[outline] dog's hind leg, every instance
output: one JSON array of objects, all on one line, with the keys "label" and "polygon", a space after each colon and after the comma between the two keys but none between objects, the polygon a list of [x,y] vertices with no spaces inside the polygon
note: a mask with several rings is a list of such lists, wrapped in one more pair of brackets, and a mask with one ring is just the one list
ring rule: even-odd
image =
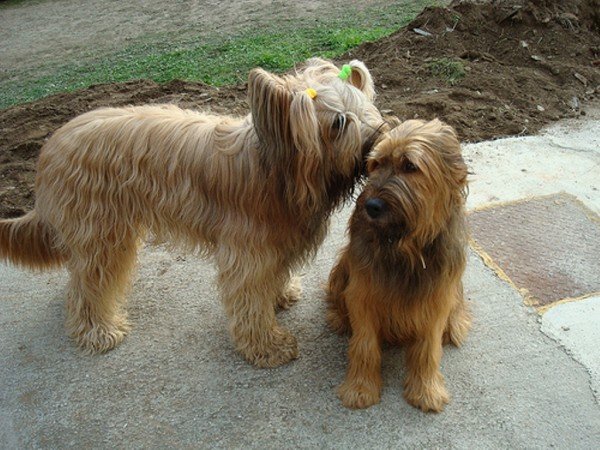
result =
[{"label": "dog's hind leg", "polygon": [[332,329],[339,334],[349,333],[351,330],[348,310],[346,304],[344,292],[349,284],[349,273],[346,253],[344,253],[331,271],[326,289],[327,315],[327,321]]},{"label": "dog's hind leg", "polygon": [[471,325],[471,314],[464,298],[462,284],[460,283],[457,290],[458,300],[455,306],[451,312],[447,322],[443,337],[443,341],[444,345],[451,343],[458,348],[464,343]]},{"label": "dog's hind leg", "polygon": [[124,297],[135,265],[137,253],[137,243],[135,237],[122,237],[117,244],[99,240],[88,245],[71,248],[71,258],[68,264],[71,276],[67,301],[67,315],[66,326],[69,333],[83,350],[90,353],[105,352],[117,346],[123,339],[130,329],[124,309]]},{"label": "dog's hind leg", "polygon": [[230,331],[237,350],[250,362],[260,367],[275,367],[286,363],[296,358],[298,354],[297,341],[289,331],[278,325],[275,314],[275,308],[278,296],[283,292],[289,277],[289,270],[281,264],[275,256],[263,254],[259,258],[251,254],[223,250],[216,255],[217,264],[219,268],[219,282],[226,311],[230,321]]}]

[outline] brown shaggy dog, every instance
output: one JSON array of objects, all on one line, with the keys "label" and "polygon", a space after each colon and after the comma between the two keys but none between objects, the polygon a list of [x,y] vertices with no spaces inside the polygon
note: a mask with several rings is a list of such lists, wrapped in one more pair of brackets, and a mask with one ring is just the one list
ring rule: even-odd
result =
[{"label": "brown shaggy dog", "polygon": [[346,377],[338,392],[344,405],[353,408],[364,408],[379,402],[381,386],[381,344],[386,342],[407,344],[406,356],[407,370],[404,394],[409,403],[426,411],[441,411],[449,399],[440,370],[443,343],[451,342],[459,347],[465,338],[470,324],[469,314],[464,300],[461,279],[466,263],[467,235],[464,210],[467,182],[467,168],[462,158],[460,146],[453,129],[437,120],[429,122],[410,120],[389,132],[374,149],[368,160],[369,181],[359,197],[349,225],[350,241],[330,274],[328,293],[328,322],[339,332],[351,331],[349,350],[349,365]]},{"label": "brown shaggy dog", "polygon": [[294,75],[278,77],[258,68],[250,72],[248,86],[251,114],[244,118],[210,115],[166,105],[100,109],[77,117],[58,130],[42,148],[37,169],[35,209],[20,219],[0,221],[0,258],[30,269],[45,269],[66,264],[71,276],[67,300],[67,330],[82,348],[92,353],[110,350],[122,341],[129,329],[124,308],[124,296],[135,265],[138,242],[146,236],[156,243],[169,242],[214,258],[218,269],[218,279],[236,348],[247,360],[261,367],[275,367],[297,357],[297,340],[276,322],[275,307],[293,302],[300,291],[292,273],[315,252],[325,235],[330,214],[352,190],[383,121],[373,103],[374,87],[371,75],[362,62],[351,61],[351,75],[345,80],[338,77],[341,70],[330,62],[314,58]]}]

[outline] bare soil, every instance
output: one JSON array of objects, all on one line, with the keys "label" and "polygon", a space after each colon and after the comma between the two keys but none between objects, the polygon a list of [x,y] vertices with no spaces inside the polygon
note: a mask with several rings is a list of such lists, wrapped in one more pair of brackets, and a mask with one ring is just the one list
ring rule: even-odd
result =
[{"label": "bare soil", "polygon": [[[352,58],[362,59],[372,71],[379,91],[378,104],[384,112],[397,115],[402,119],[439,117],[454,126],[464,141],[476,141],[512,135],[533,134],[543,126],[560,118],[584,115],[587,102],[600,96],[600,0],[503,0],[490,3],[453,2],[448,8],[428,8],[407,27],[380,41],[363,45],[341,58],[340,63]],[[215,88],[199,83],[176,81],[164,85],[143,81],[92,86],[78,92],[55,95],[41,100],[0,111],[0,217],[16,217],[32,208],[34,200],[33,188],[37,155],[41,146],[51,133],[74,116],[101,106],[168,102],[218,113],[246,114],[246,86]],[[431,63],[444,58],[460,62],[465,70],[465,76],[452,85],[431,71]]]},{"label": "bare soil", "polygon": [[[353,52],[353,56],[363,60],[370,68],[379,85],[380,105],[404,119],[440,117],[455,127],[464,141],[476,141],[512,135],[533,134],[549,122],[585,113],[585,103],[600,95],[600,0],[531,0],[527,1],[499,1],[477,4],[455,1],[447,8],[428,8],[404,29],[378,42],[364,45]],[[465,77],[453,85],[432,73],[430,65],[443,58],[459,61],[465,68]],[[414,29],[428,31],[432,36],[421,36]]]}]

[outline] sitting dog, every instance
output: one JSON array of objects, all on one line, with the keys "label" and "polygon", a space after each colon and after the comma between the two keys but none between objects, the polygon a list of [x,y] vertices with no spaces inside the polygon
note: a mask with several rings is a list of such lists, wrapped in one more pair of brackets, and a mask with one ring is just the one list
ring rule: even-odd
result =
[{"label": "sitting dog", "polygon": [[467,232],[464,207],[467,185],[467,168],[461,155],[460,145],[453,129],[437,120],[425,123],[419,120],[409,120],[388,132],[376,146],[367,161],[368,181],[358,200],[349,224],[350,242],[343,250],[330,275],[327,294],[329,324],[339,332],[351,332],[347,376],[337,392],[344,405],[351,408],[364,408],[379,402],[381,387],[381,343],[386,342],[407,344],[406,356],[407,370],[404,395],[409,403],[425,411],[441,411],[449,399],[440,370],[443,343],[463,344],[470,325],[470,318],[464,298],[461,279],[466,263]]},{"label": "sitting dog", "polygon": [[65,265],[71,274],[67,298],[67,330],[81,347],[91,353],[107,351],[119,344],[130,329],[124,309],[124,296],[135,265],[139,240],[149,237],[155,243],[169,242],[214,258],[218,269],[218,279],[235,347],[247,360],[261,367],[275,367],[297,357],[297,342],[291,333],[277,324],[275,313],[277,305],[288,305],[297,299],[299,288],[293,272],[315,253],[325,235],[331,212],[350,194],[384,121],[373,103],[374,85],[370,73],[361,61],[352,61],[341,70],[329,61],[313,58],[293,75],[277,76],[258,68],[249,73],[248,94],[251,113],[244,118],[210,115],[167,105],[99,109],[79,116],[57,130],[41,150],[37,168],[35,209],[19,219],[0,221],[0,258],[30,269],[43,269]]}]

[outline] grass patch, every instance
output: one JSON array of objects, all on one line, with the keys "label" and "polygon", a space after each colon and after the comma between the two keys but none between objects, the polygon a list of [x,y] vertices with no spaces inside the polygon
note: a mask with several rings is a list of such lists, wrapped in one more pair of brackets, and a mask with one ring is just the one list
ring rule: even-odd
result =
[{"label": "grass patch", "polygon": [[412,20],[423,7],[437,2],[421,0],[406,6],[375,10],[365,10],[358,14],[348,13],[348,17],[327,21],[316,20],[312,26],[297,28],[287,24],[280,24],[280,29],[273,28],[258,34],[247,32],[230,37],[203,37],[201,41],[177,44],[174,33],[167,36],[162,36],[153,43],[137,43],[115,54],[102,57],[86,63],[68,63],[61,67],[43,69],[47,75],[39,76],[27,71],[11,73],[0,84],[0,108],[34,100],[54,93],[81,89],[93,84],[119,82],[143,78],[162,83],[177,79],[198,81],[217,86],[244,82],[250,69],[259,66],[274,72],[282,72],[311,56],[333,58],[366,41],[374,41],[392,33]]},{"label": "grass patch", "polygon": [[448,58],[442,58],[440,59],[435,59],[428,63],[428,67],[432,75],[442,77],[448,84],[454,85],[465,76],[466,72],[463,64],[461,61]]},{"label": "grass patch", "polygon": [[16,6],[31,0],[0,0],[0,10],[4,7],[9,7]]}]

